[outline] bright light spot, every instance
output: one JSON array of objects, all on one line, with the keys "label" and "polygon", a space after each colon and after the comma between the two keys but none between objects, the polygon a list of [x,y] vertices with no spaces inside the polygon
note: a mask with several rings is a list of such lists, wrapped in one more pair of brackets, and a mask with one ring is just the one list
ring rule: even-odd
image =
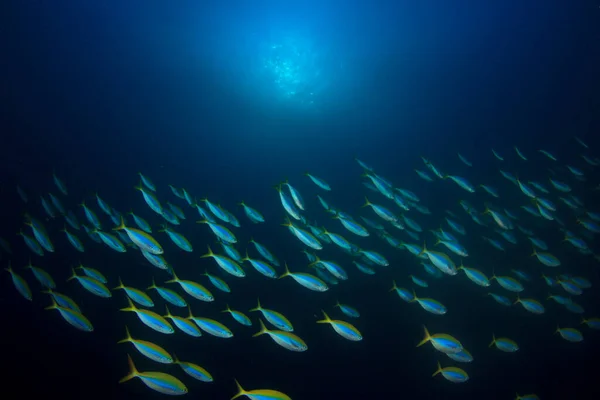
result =
[{"label": "bright light spot", "polygon": [[264,70],[276,93],[280,98],[295,102],[304,105],[313,105],[315,102],[315,91],[320,82],[320,69],[317,55],[307,43],[303,43],[298,40],[289,37],[271,44],[266,52],[261,55]]}]

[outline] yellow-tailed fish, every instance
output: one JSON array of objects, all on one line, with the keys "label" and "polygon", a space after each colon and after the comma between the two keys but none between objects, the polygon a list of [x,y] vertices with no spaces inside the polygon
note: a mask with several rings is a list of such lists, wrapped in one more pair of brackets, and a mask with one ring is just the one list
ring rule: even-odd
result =
[{"label": "yellow-tailed fish", "polygon": [[187,387],[178,379],[171,375],[160,372],[139,372],[136,368],[130,356],[128,354],[129,374],[120,380],[119,383],[125,382],[137,377],[141,379],[146,386],[160,393],[170,395],[182,395],[187,393],[188,391]]},{"label": "yellow-tailed fish", "polygon": [[124,230],[133,243],[139,247],[142,250],[155,255],[163,254],[163,249],[159,243],[151,236],[147,233],[139,229],[125,226],[123,218],[121,216],[121,224],[117,227],[113,228],[113,230]]},{"label": "yellow-tailed fish", "polygon": [[269,335],[277,344],[289,350],[299,352],[306,351],[308,347],[304,341],[299,337],[293,333],[284,331],[276,330],[271,330],[267,329],[261,319],[259,319],[260,327],[260,331],[252,336],[255,337],[265,334]]},{"label": "yellow-tailed fish", "polygon": [[246,396],[252,400],[291,400],[291,398],[285,394],[281,392],[275,390],[269,389],[261,389],[247,390],[243,389],[237,380],[235,380],[238,392],[238,393],[230,399],[233,400],[242,396]]},{"label": "yellow-tailed fish", "polygon": [[363,337],[356,327],[349,323],[344,321],[338,320],[334,320],[330,319],[326,312],[322,310],[323,315],[325,319],[317,321],[317,323],[325,323],[330,324],[337,333],[341,336],[349,340],[354,341],[361,341]]},{"label": "yellow-tailed fish", "polygon": [[146,341],[132,338],[129,331],[126,325],[126,338],[121,340],[117,342],[118,344],[131,342],[139,352],[148,358],[154,361],[165,364],[169,364],[173,363],[173,358],[166,350],[159,346],[151,342]]}]

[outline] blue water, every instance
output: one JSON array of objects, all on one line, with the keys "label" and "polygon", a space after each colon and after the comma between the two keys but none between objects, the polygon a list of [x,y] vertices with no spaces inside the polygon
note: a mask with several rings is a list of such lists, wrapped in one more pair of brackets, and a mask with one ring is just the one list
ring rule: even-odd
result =
[{"label": "blue water", "polygon": [[[1,236],[13,244],[12,265],[19,269],[30,256],[17,233],[25,210],[42,218],[39,195],[57,191],[52,182],[53,169],[69,186],[68,207],[84,218],[77,204],[84,200],[92,204],[94,192],[123,213],[134,210],[157,225],[158,221],[134,189],[139,171],[152,178],[163,196],[171,196],[167,184],[183,187],[199,199],[206,196],[236,213],[243,226],[238,235],[242,247],[251,236],[267,246],[294,271],[307,265],[301,246],[279,224],[285,215],[273,186],[287,178],[306,196],[309,217],[339,233],[343,228],[319,210],[316,187],[301,174],[308,171],[326,179],[335,190],[326,197],[333,205],[356,215],[375,215],[361,207],[365,192],[354,156],[369,162],[382,175],[419,194],[436,216],[421,217],[424,226],[434,228],[446,207],[458,211],[457,202],[465,195],[420,180],[412,169],[424,169],[420,155],[432,160],[443,170],[453,168],[474,182],[499,182],[491,146],[511,159],[508,169],[542,180],[548,169],[530,162],[524,169],[512,151],[515,145],[531,156],[544,147],[565,160],[578,160],[581,148],[573,141],[574,134],[599,149],[600,10],[596,2],[505,1],[495,5],[465,1],[375,2],[193,2],[128,1],[123,2],[11,2],[0,6],[2,168]],[[588,399],[599,393],[596,382],[600,335],[582,327],[586,341],[578,347],[552,336],[557,320],[502,308],[470,286],[433,282],[434,293],[452,311],[438,318],[388,293],[393,278],[417,271],[408,252],[392,252],[384,242],[372,240],[370,248],[386,255],[397,269],[384,271],[375,279],[354,273],[349,281],[324,294],[308,292],[288,278],[274,283],[252,273],[242,282],[229,278],[233,293],[228,297],[212,290],[233,307],[247,312],[259,294],[262,304],[288,315],[310,347],[305,354],[288,353],[265,337],[251,338],[258,325],[245,329],[220,312],[225,301],[210,306],[191,299],[195,314],[216,318],[235,328],[234,339],[166,337],[144,327],[133,314],[116,312],[127,304],[121,291],[108,300],[96,298],[65,278],[79,261],[105,272],[113,288],[119,275],[127,285],[144,288],[162,271],[152,269],[132,250],[122,256],[80,234],[86,245],[85,255],[76,254],[60,233],[54,234],[56,253],[33,261],[52,272],[61,290],[75,299],[95,326],[94,334],[80,333],[62,321],[56,311],[43,311],[48,302],[27,271],[20,270],[34,289],[33,305],[18,297],[6,272],[0,278],[5,357],[4,379],[24,396],[159,398],[139,381],[117,384],[127,372],[126,353],[132,354],[139,369],[166,371],[186,380],[192,398],[225,399],[235,395],[234,377],[246,388],[277,388],[295,399],[368,398],[509,399],[532,391],[544,398]],[[451,364],[428,345],[417,349],[425,323],[432,332],[453,332],[477,359],[466,367],[472,380],[461,386],[431,376],[438,360]],[[194,254],[184,254],[157,232],[180,276],[210,284],[199,275],[215,265],[198,257],[215,241],[207,226],[192,223],[198,214],[186,207],[187,222],[179,229],[194,244]],[[200,363],[214,375],[215,383],[191,382],[176,365],[165,368],[141,357],[130,344],[115,344],[124,337],[126,323],[134,337],[158,342],[183,360]],[[356,344],[340,338],[329,327],[313,323],[323,309],[339,299],[359,308],[363,342]],[[491,248],[475,248],[471,257],[489,261],[479,268],[520,267],[521,258],[487,256]],[[521,350],[515,355],[487,350],[492,334],[518,337]],[[242,200],[263,212],[268,224],[251,226],[236,204]],[[576,270],[600,286],[595,261],[576,258]],[[582,304],[599,316],[598,294],[592,293]],[[30,203],[24,206],[15,190],[17,183],[29,193]],[[458,150],[478,167],[469,170],[455,158]],[[565,261],[574,255],[556,241],[556,255]],[[523,200],[506,196],[501,207],[517,208]],[[589,204],[598,204],[598,191],[580,193]],[[62,219],[46,221],[49,231],[62,229]],[[547,291],[541,285],[534,295],[544,300]],[[545,302],[548,314],[558,306]],[[599,183],[597,170],[589,182]],[[496,184],[508,190],[507,181]]]}]

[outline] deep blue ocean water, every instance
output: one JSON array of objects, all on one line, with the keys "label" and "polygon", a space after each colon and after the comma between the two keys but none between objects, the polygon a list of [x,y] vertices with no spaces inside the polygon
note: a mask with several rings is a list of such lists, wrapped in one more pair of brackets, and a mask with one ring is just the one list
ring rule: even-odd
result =
[{"label": "deep blue ocean water", "polygon": [[[57,191],[52,181],[53,170],[70,188],[65,204],[83,220],[79,202],[92,204],[95,192],[123,214],[133,209],[156,225],[160,222],[134,189],[140,172],[154,180],[163,198],[173,200],[167,184],[183,187],[199,199],[205,197],[235,212],[243,226],[236,231],[242,250],[251,236],[266,245],[293,270],[303,270],[307,263],[300,244],[280,225],[285,215],[273,186],[286,178],[305,195],[308,219],[339,233],[343,228],[319,208],[316,186],[301,174],[308,171],[326,179],[335,190],[322,196],[352,215],[376,216],[362,207],[366,193],[355,156],[373,165],[378,173],[419,195],[434,214],[417,218],[425,227],[436,229],[446,208],[462,212],[457,202],[466,196],[455,187],[424,182],[413,171],[424,168],[421,156],[474,182],[493,182],[501,192],[512,188],[498,173],[491,147],[506,155],[505,168],[530,179],[547,179],[547,166],[535,155],[541,147],[581,167],[581,147],[573,140],[576,135],[589,144],[590,154],[598,156],[600,124],[600,11],[598,2],[505,1],[492,4],[461,1],[382,2],[175,2],[7,2],[0,4],[2,174],[0,190],[2,197],[0,236],[12,243],[13,256],[2,255],[3,268],[9,259],[18,270],[28,262],[30,252],[15,234],[22,226],[25,211],[44,219],[38,196]],[[83,237],[87,252],[78,255],[59,232],[64,222],[60,218],[44,220],[56,244],[56,253],[32,260],[55,276],[59,289],[75,299],[96,328],[90,335],[68,326],[39,291],[29,271],[20,270],[35,291],[32,305],[18,296],[6,272],[0,278],[4,347],[3,392],[66,398],[159,398],[138,380],[117,384],[127,372],[126,354],[132,354],[140,370],[161,370],[186,378],[176,365],[165,368],[139,356],[131,344],[118,344],[127,324],[133,336],[159,343],[182,359],[204,365],[216,379],[211,385],[186,379],[190,398],[227,399],[235,395],[234,377],[246,388],[276,388],[296,399],[408,398],[425,399],[513,399],[515,393],[536,392],[542,399],[592,399],[600,395],[597,383],[600,334],[582,327],[586,341],[576,346],[552,335],[558,321],[578,326],[579,318],[546,301],[547,315],[536,317],[519,308],[504,309],[464,280],[434,281],[425,293],[442,301],[450,311],[445,317],[434,316],[388,292],[392,279],[406,282],[408,273],[422,274],[411,255],[370,237],[370,248],[388,256],[392,266],[371,277],[351,271],[351,278],[324,294],[308,292],[288,278],[272,283],[253,273],[243,280],[228,279],[233,292],[210,305],[191,300],[196,313],[235,324],[220,312],[226,302],[243,312],[260,302],[287,315],[309,345],[309,351],[297,355],[280,348],[265,337],[251,338],[258,329],[236,326],[234,339],[167,337],[142,326],[133,314],[117,312],[127,304],[123,293],[116,292],[110,300],[97,298],[66,278],[79,260],[106,273],[113,288],[119,275],[127,285],[144,288],[162,272],[151,268],[133,249],[122,255]],[[450,364],[429,346],[416,348],[424,324],[433,332],[452,332],[477,358],[467,369],[471,381],[460,386],[431,376],[438,360]],[[216,241],[206,226],[193,223],[198,214],[186,206],[187,221],[179,229],[195,245],[193,254],[182,253],[161,233],[156,233],[179,275],[207,283],[200,274],[216,266],[199,256]],[[558,228],[549,241],[556,256],[595,285],[581,302],[588,316],[600,316],[598,263],[561,244]],[[329,310],[338,298],[361,309],[359,327],[365,338],[360,344],[343,340],[328,327],[314,323],[323,307]],[[470,252],[484,270],[530,267],[528,241],[499,256],[490,247],[474,246]],[[599,210],[598,170],[586,169],[588,182],[576,190],[590,208]],[[517,338],[522,350],[513,355],[487,349],[492,333]],[[260,210],[269,222],[251,226],[237,205],[241,199]],[[515,209],[524,203],[518,196],[502,196],[495,204]],[[284,73],[271,67],[286,56],[297,63]],[[544,300],[548,290],[540,281],[530,294]],[[22,203],[15,191],[18,184],[29,194],[29,204]],[[469,169],[456,158],[457,151],[469,158],[476,167]],[[526,164],[516,157],[515,145],[532,157]],[[351,257],[331,250],[329,256],[349,264]],[[483,231],[471,222],[469,235],[480,237]],[[588,243],[599,252],[597,237]],[[544,233],[545,224],[529,226]]]}]

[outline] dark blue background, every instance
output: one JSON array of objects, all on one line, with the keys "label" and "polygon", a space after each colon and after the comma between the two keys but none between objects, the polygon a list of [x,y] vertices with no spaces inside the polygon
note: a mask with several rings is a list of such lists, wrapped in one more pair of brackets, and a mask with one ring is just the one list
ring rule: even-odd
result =
[{"label": "dark blue background", "polygon": [[[51,175],[54,169],[70,189],[68,206],[82,215],[76,204],[97,192],[122,213],[132,208],[151,220],[152,216],[133,187],[141,170],[160,186],[161,197],[169,198],[167,184],[183,186],[199,198],[206,196],[236,212],[243,224],[242,242],[254,236],[299,270],[305,263],[298,244],[277,224],[283,216],[273,185],[288,176],[310,200],[309,217],[335,229],[342,229],[322,213],[313,197],[316,190],[300,173],[308,170],[326,178],[336,190],[327,199],[347,212],[365,214],[355,155],[375,165],[379,172],[422,196],[435,214],[422,223],[435,228],[445,208],[457,209],[455,199],[444,199],[444,188],[427,186],[412,171],[421,167],[420,154],[436,161],[443,170],[464,170],[454,155],[459,150],[480,167],[468,173],[472,182],[494,182],[502,189],[490,151],[491,146],[507,155],[510,170],[541,179],[546,168],[533,162],[523,168],[512,151],[514,144],[530,155],[541,147],[580,164],[574,134],[599,148],[600,11],[596,2],[505,1],[496,3],[457,1],[383,2],[245,2],[75,2],[11,1],[0,4],[0,130],[2,134],[2,235],[14,245],[13,265],[25,265],[28,255],[20,238],[15,238],[25,210],[42,217],[38,196],[54,190]],[[48,300],[35,291],[33,306],[16,296],[6,273],[1,276],[4,344],[4,390],[14,390],[24,397],[40,394],[50,397],[158,398],[138,381],[117,385],[126,372],[126,352],[131,353],[142,370],[156,366],[137,355],[130,344],[116,345],[127,323],[134,336],[157,341],[184,359],[202,364],[216,376],[213,385],[188,382],[193,398],[224,399],[234,395],[233,376],[247,387],[277,387],[297,399],[349,398],[352,393],[368,398],[512,398],[515,392],[536,392],[543,398],[586,398],[585,391],[599,392],[595,383],[599,337],[586,330],[586,342],[576,347],[549,334],[555,329],[557,306],[548,304],[549,316],[539,317],[500,308],[465,284],[435,285],[440,299],[453,311],[440,319],[387,293],[390,281],[409,272],[385,271],[373,278],[353,274],[347,283],[324,295],[309,293],[288,281],[266,282],[255,276],[232,284],[231,306],[247,311],[259,293],[264,304],[285,312],[301,330],[311,349],[305,354],[289,354],[263,337],[254,339],[237,326],[235,340],[168,338],[148,331],[130,314],[115,312],[126,303],[121,292],[109,300],[97,299],[67,279],[70,267],[80,260],[107,273],[113,284],[120,275],[129,286],[148,286],[151,273],[133,250],[122,256],[86,240],[86,254],[81,257],[56,233],[57,252],[37,262],[55,275],[61,289],[81,303],[97,330],[89,336],[73,330],[54,312],[42,311]],[[335,87],[318,113],[265,103],[264,96],[243,90],[244,68],[238,43],[248,32],[266,36],[270,26],[297,25],[314,32],[350,67],[342,90]],[[439,357],[431,348],[415,348],[424,322],[434,331],[452,331],[471,350],[477,361],[467,367],[473,381],[463,386],[429,378]],[[359,326],[366,339],[360,344],[347,342],[313,321],[315,314],[339,298],[358,306],[364,314]],[[213,239],[206,226],[195,226],[189,221],[182,230],[196,247],[193,255],[174,253],[172,262],[190,277],[213,264],[197,257]],[[492,331],[519,338],[522,350],[513,356],[486,349]],[[263,212],[270,223],[263,227],[249,226],[235,203],[243,199]],[[523,243],[515,258],[493,259],[479,249],[483,270],[521,261],[530,249]],[[372,240],[372,246],[388,255],[394,264],[412,266],[414,259]],[[195,313],[224,317],[217,312],[224,303],[210,307],[196,302]],[[32,205],[25,208],[15,195],[17,182],[29,193]],[[598,286],[597,265],[581,265],[576,266]],[[585,307],[598,313],[598,299],[588,298]],[[61,220],[47,222],[51,232],[62,228]],[[579,323],[563,311],[561,318]],[[539,298],[548,295],[540,285]]]}]

